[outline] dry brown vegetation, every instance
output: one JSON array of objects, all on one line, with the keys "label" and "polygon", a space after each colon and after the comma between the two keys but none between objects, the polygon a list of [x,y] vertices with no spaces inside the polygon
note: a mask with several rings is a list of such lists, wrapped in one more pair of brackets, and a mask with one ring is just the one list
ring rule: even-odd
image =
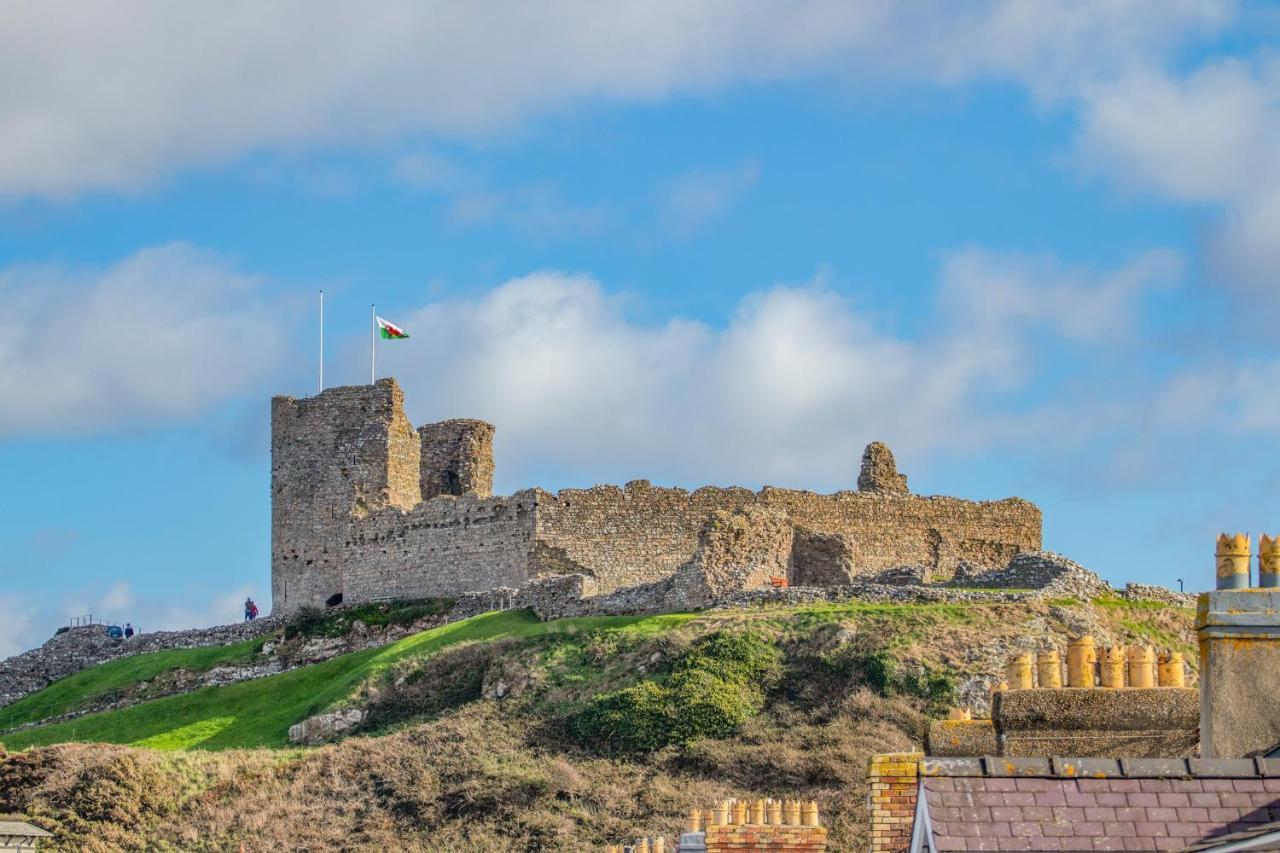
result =
[{"label": "dry brown vegetation", "polygon": [[[1171,608],[1128,608],[1058,603],[926,611],[824,612],[765,611],[709,615],[674,632],[619,645],[608,637],[579,637],[577,644],[472,646],[441,653],[418,674],[400,672],[404,690],[381,698],[383,737],[358,737],[319,749],[167,752],[107,745],[70,744],[30,750],[0,758],[0,813],[13,812],[55,833],[53,850],[245,850],[349,850],[538,851],[585,850],[641,834],[677,834],[683,814],[723,797],[797,796],[818,801],[837,851],[865,847],[865,768],[869,754],[917,747],[926,720],[922,698],[874,692],[862,672],[840,665],[845,650],[891,646],[906,666],[949,666],[959,677],[991,670],[989,649],[1011,643],[1031,632],[1058,640],[1083,623],[1109,641],[1140,639],[1146,631],[1189,642],[1190,614]],[[744,621],[770,631],[787,653],[787,675],[762,714],[748,721],[735,736],[616,761],[593,753],[569,737],[567,709],[594,693],[635,681],[639,667],[687,645],[692,637]],[[527,691],[501,702],[473,698],[478,680],[461,674],[516,661],[531,674]]]}]

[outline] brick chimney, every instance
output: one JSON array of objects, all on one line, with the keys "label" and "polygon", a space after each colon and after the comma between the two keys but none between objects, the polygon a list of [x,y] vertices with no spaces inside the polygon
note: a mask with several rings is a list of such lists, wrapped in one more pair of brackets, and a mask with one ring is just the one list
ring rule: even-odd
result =
[{"label": "brick chimney", "polygon": [[924,755],[920,753],[873,754],[869,763],[867,778],[870,796],[871,830],[871,853],[906,853],[910,845],[918,795],[918,766]]},{"label": "brick chimney", "polygon": [[[1280,707],[1275,698],[1280,695],[1280,587],[1253,588],[1249,586],[1250,538],[1240,533],[1232,537],[1222,534],[1218,539],[1217,562],[1218,589],[1199,596],[1196,619],[1200,653],[1200,754],[1206,758],[1236,758],[1265,755],[1280,745]],[[1260,551],[1260,579],[1275,584],[1275,540],[1266,536]]]}]

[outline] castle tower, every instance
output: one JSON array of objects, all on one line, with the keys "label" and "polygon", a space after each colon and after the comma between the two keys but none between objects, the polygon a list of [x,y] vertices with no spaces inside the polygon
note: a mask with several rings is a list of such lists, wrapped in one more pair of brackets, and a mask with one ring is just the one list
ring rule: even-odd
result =
[{"label": "castle tower", "polygon": [[420,487],[422,500],[428,500],[439,495],[487,497],[492,495],[494,467],[493,448],[494,426],[483,421],[471,419],[455,419],[421,426],[418,431],[421,447]]},{"label": "castle tower", "polygon": [[291,612],[305,606],[321,606],[339,601],[343,591],[341,552],[351,523],[387,508],[409,509],[420,501],[420,442],[403,411],[403,392],[393,378],[370,385],[331,388],[314,397],[298,399],[281,395],[272,399],[272,592],[275,612]]},{"label": "castle tower", "polygon": [[861,468],[857,483],[859,491],[889,494],[905,494],[909,493],[906,476],[898,473],[894,457],[887,445],[877,441],[868,444],[862,457]]}]

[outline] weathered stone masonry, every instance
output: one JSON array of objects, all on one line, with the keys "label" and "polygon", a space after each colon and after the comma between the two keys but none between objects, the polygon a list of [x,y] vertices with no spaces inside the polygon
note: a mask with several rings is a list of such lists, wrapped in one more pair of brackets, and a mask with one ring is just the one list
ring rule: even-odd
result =
[{"label": "weathered stone masonry", "polygon": [[756,492],[741,488],[661,489],[644,481],[551,493],[536,488],[501,497],[492,496],[492,426],[477,420],[454,420],[413,429],[403,412],[403,393],[393,379],[371,385],[329,389],[313,398],[276,397],[272,406],[272,595],[278,613],[329,603],[432,596],[519,586],[540,575],[581,574],[601,593],[664,580],[692,561],[705,526],[716,512],[745,517],[729,526],[744,530],[765,519],[778,540],[766,548],[774,562],[744,576],[750,584],[767,583],[779,573],[794,585],[832,585],[901,564],[921,565],[945,579],[962,563],[1003,568],[1014,555],[1041,548],[1041,516],[1034,504],[1015,498],[989,503],[909,494],[886,446],[869,447],[859,490],[826,495],[768,487]]}]

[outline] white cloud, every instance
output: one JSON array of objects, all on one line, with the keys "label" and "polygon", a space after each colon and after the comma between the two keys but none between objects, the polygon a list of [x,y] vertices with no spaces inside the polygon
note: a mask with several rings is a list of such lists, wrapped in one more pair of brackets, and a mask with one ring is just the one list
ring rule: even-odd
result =
[{"label": "white cloud", "polygon": [[602,229],[608,220],[608,213],[604,205],[577,204],[564,198],[557,186],[549,183],[535,183],[504,190],[471,189],[460,192],[451,199],[448,216],[456,223],[463,225],[481,225],[502,222],[531,238],[542,239],[564,235],[589,235]]},{"label": "white cloud", "polygon": [[30,602],[19,596],[8,594],[0,594],[0,626],[4,626],[0,633],[0,659],[15,655],[35,646],[39,642],[33,634],[33,629],[36,621]]},{"label": "white cloud", "polygon": [[[723,328],[680,319],[649,325],[628,318],[623,298],[609,295],[591,277],[546,271],[510,281],[475,300],[435,303],[403,318],[415,337],[380,354],[388,372],[404,382],[411,416],[418,420],[467,415],[495,421],[501,455],[527,469],[541,465],[574,475],[616,479],[666,472],[686,484],[754,479],[835,488],[852,484],[865,442],[880,437],[910,456],[941,448],[960,449],[1019,434],[1019,418],[1002,409],[1000,395],[1032,376],[1040,353],[1066,341],[1113,345],[1130,327],[1136,301],[1177,272],[1172,258],[1158,253],[1138,258],[1118,271],[1091,277],[1038,260],[968,251],[951,260],[946,269],[937,321],[919,341],[890,335],[822,282],[780,286],[746,296]],[[528,485],[522,472],[506,461],[500,474],[510,486]],[[992,313],[984,281],[999,289],[1001,313]],[[1049,307],[1040,308],[1032,296],[1045,291]]]},{"label": "white cloud", "polygon": [[1131,338],[1136,328],[1142,295],[1176,280],[1181,273],[1181,258],[1167,249],[1143,253],[1120,268],[1100,275],[1086,270],[1065,268],[1052,257],[997,253],[970,247],[946,258],[940,301],[946,315],[959,325],[1015,336],[1020,328],[1047,327],[1065,339],[1085,343],[1119,343]]},{"label": "white cloud", "polygon": [[393,165],[392,174],[396,181],[408,187],[419,190],[451,192],[469,183],[469,178],[457,165],[440,156],[423,152],[419,152],[401,156]]},{"label": "white cloud", "polygon": [[1267,292],[1275,300],[1275,271],[1280,263],[1280,243],[1274,238],[1280,225],[1280,89],[1280,60],[1247,62],[1239,59],[1214,59],[1181,76],[1149,69],[1085,91],[1078,147],[1087,166],[1104,172],[1126,186],[1185,203],[1219,205],[1224,213],[1209,231],[1209,259],[1216,276],[1249,293]]},{"label": "white cloud", "polygon": [[1280,381],[1280,359],[1252,358],[1233,363],[1221,361],[1207,363],[1175,373],[1162,387],[1158,399],[1158,411],[1167,418],[1168,423],[1188,429],[1211,429],[1236,436],[1252,433],[1263,434],[1280,434],[1280,401],[1274,391]]},{"label": "white cloud", "polygon": [[679,235],[687,235],[719,215],[758,182],[761,169],[759,161],[749,160],[733,168],[716,170],[700,169],[684,174],[662,187],[658,195],[659,216],[669,231]]},{"label": "white cloud", "polygon": [[983,0],[967,3],[920,0],[895,4],[851,3],[846,0],[764,0],[746,4],[717,0],[664,0],[624,6],[569,0],[536,3],[384,2],[375,7],[347,0],[186,4],[139,0],[121,6],[36,0],[7,4],[0,34],[0,102],[0,194],[58,196],[98,189],[131,190],[180,169],[216,163],[258,150],[287,151],[334,144],[377,144],[408,134],[474,138],[509,129],[528,117],[600,100],[652,100],[736,83],[833,74],[859,85],[885,76],[956,84],[978,77],[1012,78],[1045,95],[1060,92],[1162,55],[1192,35],[1214,33],[1230,19],[1234,4],[1225,0],[1094,0]]},{"label": "white cloud", "polygon": [[107,614],[118,614],[130,608],[136,602],[129,582],[121,580],[113,584],[103,595],[96,606],[95,611]]},{"label": "white cloud", "polygon": [[278,370],[286,355],[289,334],[257,291],[258,280],[235,271],[223,260],[182,243],[141,250],[104,270],[86,271],[51,266],[17,265],[0,270],[0,400],[0,434],[82,430],[151,420],[189,419],[258,384]]}]

